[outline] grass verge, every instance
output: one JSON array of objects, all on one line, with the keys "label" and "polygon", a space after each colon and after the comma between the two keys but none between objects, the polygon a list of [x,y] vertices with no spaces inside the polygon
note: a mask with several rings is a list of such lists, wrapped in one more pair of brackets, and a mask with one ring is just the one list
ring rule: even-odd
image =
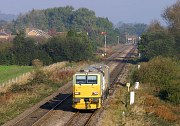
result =
[{"label": "grass verge", "polygon": [[[115,125],[122,126],[179,126],[180,124],[180,105],[176,105],[172,104],[169,102],[164,101],[155,96],[154,95],[153,93],[156,89],[149,84],[140,84],[140,88],[137,90],[134,89],[134,85],[131,86],[130,91],[135,91],[135,102],[133,105],[129,105],[129,94],[127,91],[127,87],[119,85],[119,88],[117,88],[114,96],[109,102],[109,106],[105,108],[104,114],[103,115],[99,124],[101,126],[110,126],[108,125],[117,126]],[[132,69],[137,68],[137,66],[131,64],[131,67],[128,69],[131,69],[128,74],[131,75]],[[127,78],[126,82],[131,82],[130,78],[131,77]]]},{"label": "grass verge", "polygon": [[8,66],[4,66],[0,65],[0,84],[4,82],[9,80],[10,79],[14,78],[23,74],[24,73],[25,73],[29,72],[33,70],[33,67],[29,66],[18,66],[14,65]]}]

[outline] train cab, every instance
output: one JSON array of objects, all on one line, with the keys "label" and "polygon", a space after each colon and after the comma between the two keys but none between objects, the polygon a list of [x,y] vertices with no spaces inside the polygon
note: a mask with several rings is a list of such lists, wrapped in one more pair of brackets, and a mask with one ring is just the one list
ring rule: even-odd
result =
[{"label": "train cab", "polygon": [[107,81],[105,78],[105,71],[100,67],[91,66],[85,69],[81,70],[74,75],[73,78],[73,108],[78,109],[97,109],[101,107],[103,98],[104,91],[107,87]]}]

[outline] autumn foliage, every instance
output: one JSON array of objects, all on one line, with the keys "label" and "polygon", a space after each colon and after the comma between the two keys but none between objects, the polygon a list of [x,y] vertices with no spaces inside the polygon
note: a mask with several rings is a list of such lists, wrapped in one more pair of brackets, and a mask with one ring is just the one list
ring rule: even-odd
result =
[{"label": "autumn foliage", "polygon": [[178,114],[176,114],[170,106],[162,104],[160,100],[157,98],[151,95],[150,95],[146,96],[146,97],[144,101],[145,109],[146,113],[152,113],[159,117],[160,117],[168,121],[176,121],[180,119],[180,116],[179,118]]}]

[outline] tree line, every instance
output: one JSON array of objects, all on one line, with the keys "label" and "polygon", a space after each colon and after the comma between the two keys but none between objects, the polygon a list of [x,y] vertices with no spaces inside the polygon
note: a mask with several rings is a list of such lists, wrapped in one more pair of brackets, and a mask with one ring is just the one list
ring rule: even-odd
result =
[{"label": "tree line", "polygon": [[56,62],[65,61],[78,61],[89,60],[93,58],[93,52],[96,48],[93,48],[93,42],[89,41],[87,36],[86,33],[79,33],[78,35],[76,31],[70,30],[64,38],[56,36],[57,37],[53,37],[43,44],[36,43],[36,41],[32,38],[28,38],[26,37],[24,32],[20,32],[13,40],[13,44],[10,48],[2,50],[0,53],[0,64],[9,65],[15,64],[18,65],[32,65],[32,61],[35,59],[39,59],[40,60],[46,65]]},{"label": "tree line", "polygon": [[117,30],[118,29],[121,40],[121,41],[126,42],[126,37],[124,36],[129,35],[135,35],[139,37],[145,32],[146,32],[148,26],[147,24],[139,23],[127,23],[119,22],[116,26]]},{"label": "tree line", "polygon": [[105,31],[108,33],[107,38],[108,43],[111,44],[117,43],[117,35],[119,35],[119,33],[117,29],[116,31],[112,23],[113,22],[110,22],[108,18],[96,17],[95,12],[86,8],[83,8],[75,9],[71,6],[67,6],[65,7],[60,7],[50,8],[42,10],[38,10],[34,9],[25,14],[21,14],[16,18],[18,19],[14,20],[10,23],[2,23],[4,28],[7,29],[16,35],[18,31],[22,30],[26,28],[37,28],[47,32],[49,31],[62,32],[66,32],[72,29],[76,30],[78,32],[87,32],[89,36],[89,40],[90,39],[98,43],[98,45],[102,45],[103,43],[103,39],[100,35],[101,31]]},{"label": "tree line", "polygon": [[88,32],[89,37],[92,41],[96,41],[97,45],[103,46],[103,37],[100,36],[101,31],[108,32],[107,39],[108,44],[117,44],[117,36],[119,36],[120,42],[125,42],[125,33],[133,34],[140,36],[146,29],[147,25],[138,23],[133,24],[119,23],[115,26],[113,26],[112,22],[110,22],[108,18],[97,17],[94,11],[84,8],[75,9],[71,6],[65,6],[67,7],[62,7],[50,8],[42,10],[40,10],[34,9],[25,14],[20,14],[17,18],[17,19],[9,23],[0,21],[0,28],[1,26],[4,28],[16,35],[18,31],[22,30],[26,28],[37,28],[47,32],[66,32],[70,30],[70,29],[74,29],[78,32],[79,32],[83,31]]},{"label": "tree line", "polygon": [[[103,31],[107,31],[107,44],[117,44],[117,38],[119,31],[113,27],[113,24],[107,19],[109,18],[96,17],[95,12],[92,11],[85,8],[80,8],[76,10],[70,6],[62,7],[52,8],[41,10],[36,10],[34,9],[28,13],[19,15],[17,19],[12,21],[13,22],[8,23],[3,26],[6,29],[10,30],[13,34],[18,35],[14,39],[12,43],[7,45],[7,49],[3,43],[3,48],[0,48],[0,64],[8,64],[27,65],[31,65],[31,61],[36,58],[42,60],[44,64],[48,64],[63,60],[74,61],[87,60],[91,58],[94,51],[99,46],[104,46],[104,36],[99,34]],[[38,43],[32,38],[27,38],[23,32],[25,29],[30,27],[41,29],[47,32],[55,33],[60,32],[65,32],[69,31],[66,37],[53,37],[49,40]]]}]

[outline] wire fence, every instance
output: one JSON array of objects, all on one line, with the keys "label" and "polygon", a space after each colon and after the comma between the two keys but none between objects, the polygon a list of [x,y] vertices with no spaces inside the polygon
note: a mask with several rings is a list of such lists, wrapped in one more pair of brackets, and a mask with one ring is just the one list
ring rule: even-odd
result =
[{"label": "wire fence", "polygon": [[0,84],[0,92],[7,89],[7,88],[12,86],[14,84],[20,84],[18,85],[25,83],[27,83],[30,79],[34,79],[32,78],[33,76],[34,71],[32,72],[24,73],[24,74],[15,78],[9,80],[5,82]]}]

